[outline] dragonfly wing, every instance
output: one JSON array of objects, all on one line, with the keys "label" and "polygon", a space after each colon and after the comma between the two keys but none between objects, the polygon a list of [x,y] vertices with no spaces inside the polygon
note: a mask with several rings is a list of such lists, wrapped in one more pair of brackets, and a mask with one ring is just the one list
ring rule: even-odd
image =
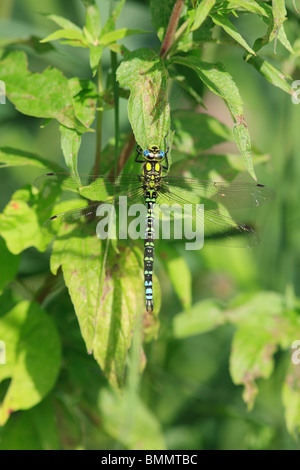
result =
[{"label": "dragonfly wing", "polygon": [[[110,213],[114,218],[108,223],[113,224],[115,219],[116,221],[120,215],[120,210],[127,211],[128,209],[128,200],[130,204],[144,204],[143,189],[139,187],[139,188],[129,190],[126,195],[128,199],[121,198],[118,196],[108,198],[106,201],[95,201],[85,206],[72,209],[54,215],[45,222],[42,227],[42,233],[49,238],[52,238],[57,236],[62,237],[68,235],[73,232],[81,236],[96,236],[98,224],[101,218],[108,217]],[[81,202],[87,204],[86,200],[82,199]]]},{"label": "dragonfly wing", "polygon": [[225,207],[229,209],[239,209],[258,206],[268,203],[275,199],[276,195],[272,189],[261,184],[237,182],[230,183],[224,182],[215,182],[190,178],[166,176],[163,180],[163,185],[179,195],[185,196],[188,193],[192,193],[194,197],[198,196],[201,202],[207,205],[212,202],[217,204],[221,203]]},{"label": "dragonfly wing", "polygon": [[139,175],[121,175],[116,178],[112,175],[102,175],[98,176],[90,175],[71,175],[67,173],[48,173],[37,178],[34,183],[37,188],[43,191],[47,194],[51,188],[59,187],[61,191],[66,191],[75,193],[92,201],[103,201],[111,197],[115,197],[119,195],[126,195],[142,187],[142,182]]},{"label": "dragonfly wing", "polygon": [[95,231],[90,223],[94,220],[98,205],[99,204],[93,204],[89,206],[74,209],[59,213],[53,216],[44,222],[41,228],[43,235],[51,239],[57,237],[61,238],[71,236],[69,235],[75,232],[82,236],[95,234]]},{"label": "dragonfly wing", "polygon": [[253,228],[246,224],[241,223],[234,220],[229,217],[223,215],[216,211],[204,211],[204,243],[234,247],[249,248],[255,246],[259,243],[259,237]]},{"label": "dragonfly wing", "polygon": [[170,188],[161,188],[157,202],[159,204],[166,204],[175,208],[175,203],[178,207],[178,217],[185,218],[184,223],[184,228],[183,233],[186,233],[186,224],[190,233],[195,235],[198,240],[204,239],[204,243],[234,247],[250,247],[259,244],[259,238],[256,232],[250,226],[236,221],[216,211],[208,210],[203,211],[201,207],[196,208],[194,200],[184,199],[183,194],[179,195],[170,191]]}]

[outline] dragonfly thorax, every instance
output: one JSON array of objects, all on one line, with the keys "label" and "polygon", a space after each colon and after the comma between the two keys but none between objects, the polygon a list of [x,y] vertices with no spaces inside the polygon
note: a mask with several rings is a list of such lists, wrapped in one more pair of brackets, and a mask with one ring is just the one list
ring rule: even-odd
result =
[{"label": "dragonfly thorax", "polygon": [[153,161],[151,162],[147,161],[143,166],[142,172],[142,176],[144,183],[144,188],[158,189],[159,188],[162,175],[162,167],[160,163]]}]

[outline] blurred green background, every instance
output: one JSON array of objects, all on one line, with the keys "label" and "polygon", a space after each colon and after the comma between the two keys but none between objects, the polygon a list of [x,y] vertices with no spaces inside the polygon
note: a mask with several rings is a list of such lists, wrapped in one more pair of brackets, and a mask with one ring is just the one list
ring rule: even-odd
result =
[{"label": "blurred green background", "polygon": [[[229,355],[235,327],[227,325],[210,332],[185,339],[174,339],[171,334],[172,320],[182,309],[161,264],[157,261],[157,270],[162,292],[161,325],[158,340],[146,346],[147,364],[140,387],[141,398],[157,421],[152,426],[158,426],[167,449],[296,449],[300,445],[287,432],[281,398],[281,385],[289,360],[289,352],[278,352],[275,357],[276,367],[271,379],[258,381],[259,393],[253,410],[248,412],[242,398],[242,387],[234,386],[229,374]],[[233,47],[209,45],[204,51],[205,60],[213,62],[221,59],[234,78],[244,102],[246,119],[254,146],[269,156],[268,163],[255,167],[258,181],[273,188],[278,198],[267,207],[257,208],[248,216],[262,238],[260,245],[250,250],[238,250],[209,247],[196,254],[185,256],[193,277],[193,302],[212,297],[225,302],[240,294],[270,290],[290,296],[300,296],[300,218],[299,214],[300,188],[300,105],[294,105],[290,96],[267,82],[249,65],[242,60],[242,50]],[[50,312],[56,321],[64,342],[64,366],[56,389],[41,404],[10,419],[1,438],[0,448],[42,448],[46,447],[116,449],[123,440],[110,429],[119,405],[110,403],[107,396],[98,394],[105,382],[95,361],[86,355],[71,302],[63,295],[59,309],[50,306]],[[42,13],[53,13],[63,16],[80,25],[84,24],[84,8],[79,0],[64,2],[57,0],[2,0],[0,4],[0,24],[1,38],[25,38],[31,35],[44,37],[54,30],[54,26]],[[20,148],[64,165],[57,122],[52,122],[42,129],[40,120],[19,114],[8,101],[0,107],[0,145]],[[29,58],[29,69],[39,72],[50,64],[60,69],[68,77],[92,78],[86,51],[55,44],[56,50],[38,56],[29,46],[22,46]],[[33,181],[40,173],[36,168],[1,168],[0,203],[3,209],[15,190]],[[127,1],[117,25],[152,31],[148,1]],[[38,253],[34,248],[23,252],[19,276],[34,283],[36,278],[48,265],[48,253]],[[237,20],[239,29],[250,44],[265,32],[267,26],[254,15],[246,14]],[[288,53],[279,45],[275,57],[272,43],[263,51],[270,61],[282,59],[282,68],[295,79],[300,78],[297,59],[291,60]],[[88,132],[83,137],[79,160],[79,170],[87,174],[93,164],[95,149],[95,136]],[[207,92],[204,99],[209,113],[232,127],[231,116],[220,99]],[[125,44],[131,49],[160,46],[154,33],[127,39]],[[299,19],[288,1],[290,21],[286,26],[286,32],[292,45],[299,35]],[[180,89],[173,87],[170,96],[171,111],[187,106],[186,97]],[[97,414],[90,411],[100,399],[105,401],[110,425],[102,426]],[[103,125],[103,147],[113,135],[113,112],[107,112]],[[121,100],[121,132],[129,132],[125,100]],[[103,22],[108,15],[108,1],[100,0]],[[109,67],[109,54],[104,56],[104,69]],[[75,350],[67,348],[72,339]],[[55,414],[50,413],[55,398]],[[24,424],[28,432],[25,437],[22,432]],[[240,178],[250,181],[246,173]],[[151,449],[151,435],[149,431],[149,445]]]}]

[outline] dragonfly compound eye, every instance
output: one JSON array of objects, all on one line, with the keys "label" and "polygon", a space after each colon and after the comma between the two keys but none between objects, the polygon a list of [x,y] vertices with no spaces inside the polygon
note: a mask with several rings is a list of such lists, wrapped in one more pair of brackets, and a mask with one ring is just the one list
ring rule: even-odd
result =
[{"label": "dragonfly compound eye", "polygon": [[146,157],[148,157],[150,152],[149,151],[148,149],[147,149],[143,151],[143,155]]}]

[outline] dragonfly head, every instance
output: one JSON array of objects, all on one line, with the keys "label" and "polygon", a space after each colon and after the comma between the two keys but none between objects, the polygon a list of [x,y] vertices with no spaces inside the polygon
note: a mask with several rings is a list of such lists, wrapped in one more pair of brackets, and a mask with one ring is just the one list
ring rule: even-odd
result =
[{"label": "dragonfly head", "polygon": [[160,161],[164,159],[165,157],[165,152],[162,150],[156,145],[152,145],[147,149],[143,151],[143,155],[146,160],[150,160]]}]

